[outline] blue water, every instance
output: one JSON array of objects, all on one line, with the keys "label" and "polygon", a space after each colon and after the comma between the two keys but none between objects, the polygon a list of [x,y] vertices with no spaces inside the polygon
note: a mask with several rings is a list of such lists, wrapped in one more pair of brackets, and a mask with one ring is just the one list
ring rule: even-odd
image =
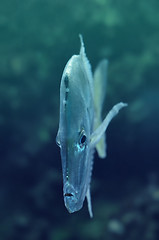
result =
[{"label": "blue water", "polygon": [[[71,240],[76,239],[125,240],[158,239],[159,215],[159,146],[158,142],[159,132],[159,49],[158,45],[159,39],[158,29],[159,21],[158,9],[159,5],[158,0],[148,1],[119,1],[98,0],[64,1],[36,0],[20,1],[16,0],[13,2],[1,1],[0,6],[0,143],[0,240]],[[105,58],[109,59],[107,93],[102,116],[116,103],[121,101],[129,103],[112,122],[107,131],[108,154],[106,159],[98,159],[96,152],[91,185],[92,201],[94,217],[91,221],[89,217],[86,201],[84,207],[77,213],[69,214],[64,206],[62,188],[62,176],[60,154],[55,142],[59,117],[59,89],[62,72],[67,61],[74,54],[78,54],[80,45],[78,34],[83,34],[87,56],[94,70],[100,59]]]}]

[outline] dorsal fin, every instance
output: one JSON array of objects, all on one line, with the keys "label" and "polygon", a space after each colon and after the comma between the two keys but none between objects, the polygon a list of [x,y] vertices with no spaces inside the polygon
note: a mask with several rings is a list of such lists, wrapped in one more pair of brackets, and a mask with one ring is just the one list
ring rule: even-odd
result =
[{"label": "dorsal fin", "polygon": [[86,73],[87,73],[88,79],[90,83],[92,93],[93,95],[93,77],[92,73],[91,66],[88,59],[87,58],[85,51],[85,49],[82,35],[80,33],[79,35],[81,46],[80,51],[80,55],[82,59]]},{"label": "dorsal fin", "polygon": [[80,54],[81,56],[86,57],[85,49],[82,35],[80,34],[79,33],[80,43],[81,43]]}]

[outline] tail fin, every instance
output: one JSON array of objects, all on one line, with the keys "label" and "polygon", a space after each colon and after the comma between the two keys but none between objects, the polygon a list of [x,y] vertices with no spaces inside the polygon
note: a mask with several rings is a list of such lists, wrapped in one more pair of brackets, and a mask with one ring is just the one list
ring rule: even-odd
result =
[{"label": "tail fin", "polygon": [[[95,115],[94,130],[96,129],[101,125],[102,121],[102,111],[103,103],[105,98],[106,90],[107,71],[108,61],[105,59],[101,61],[97,67],[94,74],[94,99]],[[102,137],[102,138],[96,146],[97,151],[100,158],[105,158],[106,156],[106,137],[104,133]]]}]

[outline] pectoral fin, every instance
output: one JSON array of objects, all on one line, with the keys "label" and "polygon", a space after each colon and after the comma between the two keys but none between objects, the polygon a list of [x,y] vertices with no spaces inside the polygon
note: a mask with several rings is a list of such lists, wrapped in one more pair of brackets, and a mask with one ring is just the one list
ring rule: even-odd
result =
[{"label": "pectoral fin", "polygon": [[110,122],[118,113],[121,108],[122,110],[122,108],[127,106],[127,104],[125,103],[119,102],[121,103],[119,103],[114,106],[113,107],[109,112],[99,127],[92,133],[91,138],[91,147],[95,147],[98,143],[100,140],[102,136],[105,132]]}]

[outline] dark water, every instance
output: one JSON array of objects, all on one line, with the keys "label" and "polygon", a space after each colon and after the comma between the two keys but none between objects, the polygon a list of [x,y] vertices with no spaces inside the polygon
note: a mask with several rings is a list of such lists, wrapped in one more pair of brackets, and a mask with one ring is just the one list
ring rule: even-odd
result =
[{"label": "dark water", "polygon": [[[159,127],[159,15],[159,0],[146,1],[128,0],[119,1],[103,0],[58,1],[50,0],[7,1],[3,0],[0,3],[0,240],[70,240],[74,239],[103,240],[154,240],[159,239]],[[83,36],[87,55],[94,69],[100,59],[105,57],[109,59],[108,87],[104,113],[119,101],[127,102],[130,107],[123,109],[120,113],[112,122],[107,131],[108,154],[107,159],[100,160],[95,153],[95,158],[91,189],[94,218],[90,221],[86,201],[81,211],[70,215],[65,208],[63,202],[61,165],[59,150],[55,143],[59,114],[59,89],[62,72],[67,61],[74,54],[78,54],[80,45],[78,36],[80,32]]]}]

